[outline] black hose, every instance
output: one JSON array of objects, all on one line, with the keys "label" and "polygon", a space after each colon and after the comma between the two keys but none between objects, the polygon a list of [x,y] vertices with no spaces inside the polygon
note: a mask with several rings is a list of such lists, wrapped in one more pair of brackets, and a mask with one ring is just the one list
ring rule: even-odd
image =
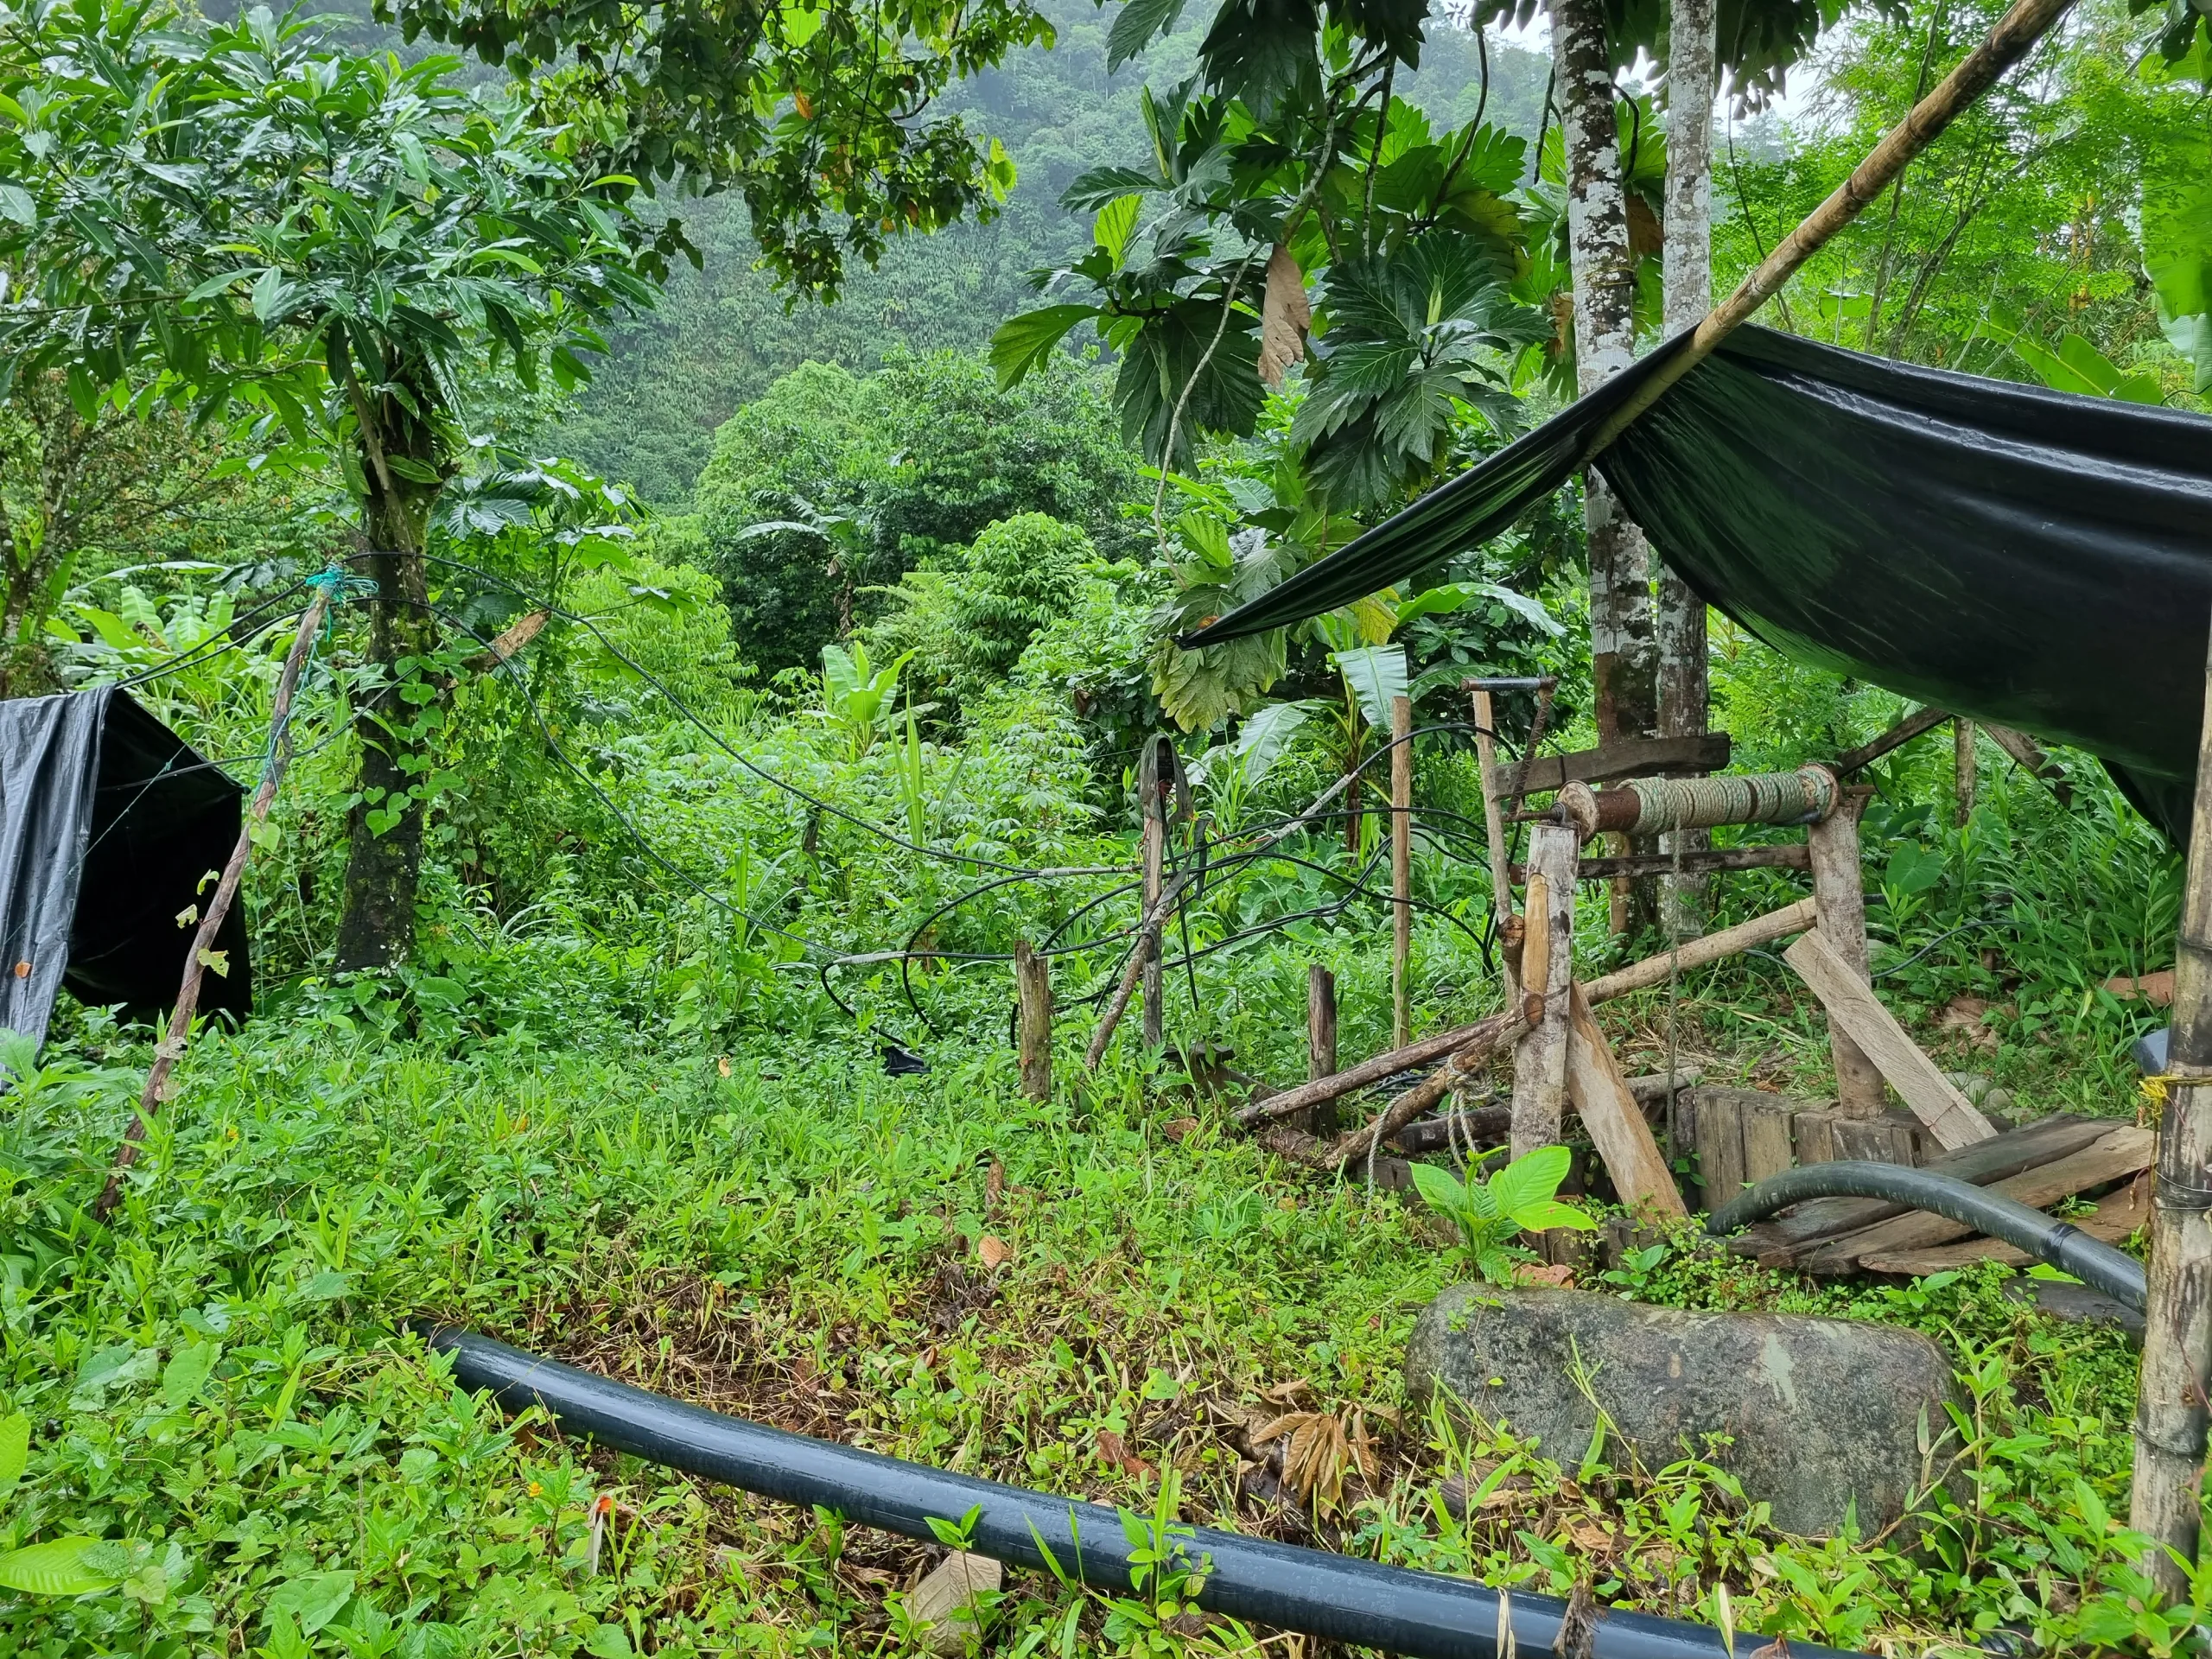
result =
[{"label": "black hose", "polygon": [[1823,1197],[1845,1196],[1878,1198],[1941,1216],[2020,1248],[2140,1313],[2146,1305],[2145,1275],[2141,1263],[2068,1224],[1988,1189],[1922,1169],[1871,1161],[1838,1160],[1795,1167],[1770,1178],[1712,1211],[1706,1230],[1716,1236],[1735,1231],[1796,1203]]},{"label": "black hose", "polygon": [[[1130,1545],[1116,1510],[942,1471],[717,1414],[542,1358],[470,1332],[440,1326],[427,1333],[432,1348],[454,1355],[454,1379],[467,1389],[487,1389],[509,1411],[541,1404],[564,1431],[681,1471],[787,1503],[829,1509],[855,1522],[934,1542],[931,1517],[957,1524],[976,1509],[973,1550],[1020,1567],[1049,1569],[1046,1549],[1066,1575],[1116,1593],[1128,1594]],[[1560,1651],[1567,1604],[1537,1593],[1501,1593],[1478,1583],[1197,1527],[1182,1541],[1192,1568],[1205,1568],[1201,1605],[1231,1617],[1421,1659],[1496,1659],[1510,1624],[1512,1645],[1528,1659],[1546,1659]],[[1717,1630],[1630,1611],[1602,1611],[1581,1642],[1567,1637],[1577,1659],[1729,1659],[1729,1646]],[[1791,1642],[1792,1659],[1820,1659],[1837,1651]]]}]

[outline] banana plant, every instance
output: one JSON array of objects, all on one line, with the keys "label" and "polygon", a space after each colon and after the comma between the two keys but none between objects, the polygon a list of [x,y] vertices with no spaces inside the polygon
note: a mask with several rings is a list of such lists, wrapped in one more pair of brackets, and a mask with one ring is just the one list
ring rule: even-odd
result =
[{"label": "banana plant", "polygon": [[862,759],[872,748],[882,728],[886,710],[895,706],[901,671],[915,652],[911,649],[879,669],[870,663],[865,644],[855,639],[849,652],[834,644],[822,649],[824,715],[829,722],[844,738],[849,760]]},{"label": "banana plant", "polygon": [[[0,1552],[0,1590],[41,1597],[73,1597],[114,1590],[128,1574],[127,1557],[120,1570],[113,1558],[125,1554],[119,1547],[96,1537],[77,1535]],[[19,1411],[0,1421],[0,1499],[12,1495],[27,1466],[30,1429],[29,1416]]]}]

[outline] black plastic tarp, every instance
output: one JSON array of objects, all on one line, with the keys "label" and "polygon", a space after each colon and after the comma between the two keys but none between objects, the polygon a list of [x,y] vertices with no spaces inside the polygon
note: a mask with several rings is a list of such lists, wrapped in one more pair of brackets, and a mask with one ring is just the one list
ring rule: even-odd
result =
[{"label": "black plastic tarp", "polygon": [[[2201,724],[2212,598],[2212,421],[2177,411],[1921,368],[1747,326],[1671,388],[1596,461],[1661,555],[1707,600],[1777,648],[1914,698],[2093,752],[2177,844],[2185,840]],[[1186,645],[1217,642],[1322,613],[1426,569],[1497,534],[1571,475],[1596,427],[1687,340],[1680,336],[1545,424],[1262,597],[1184,639]]]},{"label": "black plastic tarp", "polygon": [[[207,899],[202,880],[226,864],[241,827],[241,786],[203,759],[121,690],[104,688],[77,693],[0,702],[0,1026],[41,1041],[60,987],[91,1005],[123,1004],[132,1015],[157,1016],[175,1002],[194,931],[178,916]],[[251,1011],[251,974],[243,913],[234,906],[215,941],[228,971],[206,976],[200,1008],[243,1015]]]}]

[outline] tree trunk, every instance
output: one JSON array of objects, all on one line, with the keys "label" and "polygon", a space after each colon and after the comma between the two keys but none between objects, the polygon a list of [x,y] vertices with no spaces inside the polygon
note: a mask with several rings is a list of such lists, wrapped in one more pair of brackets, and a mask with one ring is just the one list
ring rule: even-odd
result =
[{"label": "tree trunk", "polygon": [[351,810],[344,904],[334,963],[341,970],[388,967],[408,959],[414,944],[416,900],[423,841],[424,804],[414,791],[430,769],[425,737],[435,700],[411,701],[408,694],[414,686],[435,687],[437,679],[418,666],[437,645],[435,621],[429,607],[424,554],[427,518],[438,486],[399,476],[385,464],[393,456],[435,468],[439,459],[435,435],[381,398],[375,406],[391,418],[364,429],[360,461],[370,490],[361,506],[370,550],[356,568],[378,584],[371,601],[369,658],[381,671],[380,684],[358,707],[354,728],[362,749],[359,798]]},{"label": "tree trunk", "polygon": [[[1598,0],[1550,0],[1555,80],[1560,99],[1568,188],[1568,237],[1580,392],[1586,395],[1633,361],[1635,274],[1629,239],[1613,80],[1602,6]],[[1653,733],[1656,716],[1653,633],[1644,539],[1594,468],[1585,478],[1595,717],[1601,745]]]},{"label": "tree trunk", "polygon": [[[1669,57],[1666,75],[1669,115],[1667,202],[1662,255],[1665,329],[1669,336],[1696,327],[1711,308],[1711,115],[1716,78],[1716,0],[1671,0]],[[1662,736],[1701,735],[1707,729],[1709,696],[1707,611],[1703,601],[1677,574],[1656,560],[1658,731]],[[1693,936],[1703,931],[1707,880],[1687,875],[1669,880],[1666,922],[1672,938]],[[1662,837],[1662,849],[1697,852],[1710,845],[1710,835],[1701,830]]]}]

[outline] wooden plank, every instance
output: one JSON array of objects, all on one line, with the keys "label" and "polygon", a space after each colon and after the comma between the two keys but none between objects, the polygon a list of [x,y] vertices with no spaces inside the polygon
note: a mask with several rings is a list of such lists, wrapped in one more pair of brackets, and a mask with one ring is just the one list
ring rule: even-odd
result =
[{"label": "wooden plank", "polygon": [[1687,972],[1811,929],[1818,921],[1815,900],[1808,898],[1758,918],[1682,944],[1678,950],[1654,956],[1587,983],[1583,989],[1592,1007],[1630,992],[1665,983],[1674,971]]},{"label": "wooden plank", "polygon": [[1834,1115],[1832,1110],[1818,1108],[1802,1108],[1792,1116],[1793,1151],[1796,1164],[1803,1166],[1831,1161],[1837,1158],[1833,1128]]},{"label": "wooden plank", "polygon": [[1522,1010],[1531,1029],[1516,1049],[1510,1147],[1514,1157],[1558,1141],[1567,1094],[1569,993],[1573,986],[1573,930],[1578,836],[1561,825],[1538,824],[1531,833],[1531,874],[1525,891],[1526,925],[1522,960]]},{"label": "wooden plank", "polygon": [[1725,771],[1730,761],[1732,744],[1727,733],[1711,733],[1683,736],[1625,740],[1608,747],[1563,755],[1538,756],[1503,772],[1502,793],[1509,798],[1556,791],[1570,781],[1602,782],[1670,773],[1697,773]]},{"label": "wooden plank", "polygon": [[[2112,1129],[2112,1122],[2055,1115],[1994,1138],[1929,1160],[1923,1167],[1975,1185],[1985,1185],[2066,1156],[2095,1142]],[[1904,1206],[1870,1198],[1838,1197],[1809,1201],[1752,1228],[1731,1243],[1731,1249],[1774,1267],[1788,1266],[1796,1254],[1815,1243],[1905,1212]]]},{"label": "wooden plank", "polygon": [[1049,957],[1037,956],[1027,938],[1015,940],[1014,960],[1017,984],[1019,1078],[1021,1092],[1032,1100],[1050,1100],[1052,1093],[1053,1001]]},{"label": "wooden plank", "polygon": [[1735,1198],[1744,1185],[1745,1170],[1740,1091],[1731,1090],[1698,1090],[1695,1127],[1698,1167],[1708,1210]]},{"label": "wooden plank", "polygon": [[[1855,980],[1871,985],[1864,900],[1864,882],[1857,816],[1863,800],[1846,798],[1827,819],[1808,827],[1808,842],[1821,936]],[[1887,1098],[1881,1071],[1832,1015],[1829,1021],[1832,1064],[1837,1084],[1837,1112],[1843,1117],[1872,1118],[1885,1110]]]},{"label": "wooden plank", "polygon": [[[1925,1275],[1990,1260],[2011,1267],[2026,1267],[2036,1259],[2024,1250],[1997,1240],[1979,1238],[1916,1250],[1905,1250],[1862,1257],[1859,1265],[1862,1271]],[[2086,1235],[2108,1243],[2120,1243],[2140,1230],[2150,1217],[2152,1178],[2148,1172],[2103,1198],[2089,1215],[2073,1218],[2073,1224]]]},{"label": "wooden plank", "polygon": [[1771,1096],[1765,1100],[1744,1103],[1742,1122],[1746,1180],[1754,1185],[1793,1166],[1794,1147],[1791,1128],[1792,1103]]},{"label": "wooden plank", "polygon": [[1907,716],[1880,736],[1840,755],[1831,766],[1840,777],[1853,773],[1951,718],[1948,711],[1930,707]]},{"label": "wooden plank", "polygon": [[1835,1020],[1866,1054],[1948,1151],[1993,1137],[1998,1133],[1915,1043],[1820,931],[1802,935],[1784,953],[1784,959],[1810,987]]},{"label": "wooden plank", "polygon": [[1626,1208],[1640,1217],[1684,1218],[1688,1213],[1643,1115],[1614,1056],[1594,1020],[1580,987],[1569,985],[1567,1083],[1568,1095]]},{"label": "wooden plank", "polygon": [[1671,1160],[1684,1166],[1687,1173],[1678,1176],[1678,1181],[1693,1208],[1701,1212],[1712,1207],[1703,1200],[1704,1189],[1695,1154],[1697,1150],[1697,1090],[1692,1089],[1676,1092],[1668,1108],[1667,1141]]},{"label": "wooden plank", "polygon": [[[2088,1147],[2056,1161],[2024,1171],[1995,1184],[1991,1189],[2037,1210],[2091,1188],[2132,1176],[2149,1167],[2157,1153],[2153,1131],[2130,1124],[2113,1129]],[[1805,1255],[1799,1264],[1806,1273],[1834,1274],[1853,1271],[1863,1257],[1916,1250],[1972,1235],[1971,1226],[1924,1212],[1912,1212],[1823,1243]]]}]

